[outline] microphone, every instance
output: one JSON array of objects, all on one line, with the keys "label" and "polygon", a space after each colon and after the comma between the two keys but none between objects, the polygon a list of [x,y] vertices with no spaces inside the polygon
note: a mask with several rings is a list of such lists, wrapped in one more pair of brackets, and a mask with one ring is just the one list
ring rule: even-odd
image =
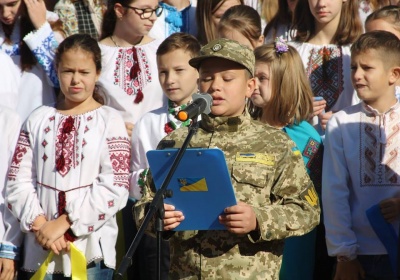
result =
[{"label": "microphone", "polygon": [[191,119],[195,118],[203,113],[208,115],[211,111],[212,101],[213,100],[211,95],[209,94],[193,94],[192,98],[193,102],[184,109],[178,112],[177,117],[177,119],[183,122],[189,119]]}]

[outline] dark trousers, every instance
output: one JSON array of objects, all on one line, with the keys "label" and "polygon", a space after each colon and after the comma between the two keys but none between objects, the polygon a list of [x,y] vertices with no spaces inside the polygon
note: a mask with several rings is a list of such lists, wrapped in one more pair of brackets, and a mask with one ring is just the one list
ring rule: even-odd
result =
[{"label": "dark trousers", "polygon": [[[145,234],[141,240],[132,259],[133,263],[127,272],[128,279],[143,280],[157,280],[157,243],[155,238]],[[137,232],[137,229],[134,221],[133,210],[134,203],[132,200],[128,200],[126,207],[122,211],[124,227],[125,245],[127,251]],[[170,257],[169,242],[164,240],[162,242],[161,271],[161,279],[167,279],[169,271]]]}]

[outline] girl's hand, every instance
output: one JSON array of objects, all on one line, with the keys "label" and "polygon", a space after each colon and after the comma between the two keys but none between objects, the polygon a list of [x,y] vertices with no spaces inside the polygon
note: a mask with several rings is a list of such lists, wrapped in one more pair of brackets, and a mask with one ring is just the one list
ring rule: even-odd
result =
[{"label": "girl's hand", "polygon": [[326,106],[326,101],[322,99],[323,100],[314,100],[313,103],[313,113],[311,117],[317,116],[323,112],[325,110]]},{"label": "girl's hand", "polygon": [[400,215],[400,198],[390,198],[380,202],[380,206],[381,212],[385,220],[390,223],[395,221],[399,219]]},{"label": "girl's hand", "polygon": [[166,231],[175,229],[184,219],[183,213],[180,211],[175,211],[175,207],[172,205],[168,204],[164,204],[164,208],[165,212],[164,217],[163,223],[164,221],[164,230]]},{"label": "girl's hand", "polygon": [[16,261],[15,261],[11,259],[4,258],[0,258],[0,269],[1,273],[0,276],[0,280],[13,280],[16,272]]},{"label": "girl's hand", "polygon": [[257,221],[255,213],[250,205],[246,204],[240,201],[237,205],[232,206],[225,209],[225,215],[219,216],[219,220],[221,224],[225,225],[228,230],[233,233],[240,234],[246,234],[254,230],[256,230],[257,226]]},{"label": "girl's hand", "polygon": [[32,228],[35,232],[36,240],[40,245],[48,249],[52,247],[50,246],[58,239],[63,236],[70,226],[67,215],[64,214],[54,220],[49,221],[44,224],[39,228],[33,226]]},{"label": "girl's hand", "polygon": [[326,127],[326,126],[331,117],[332,117],[333,113],[334,112],[330,111],[328,112],[319,114],[318,116],[320,123],[321,126],[325,131]]},{"label": "girl's hand", "polygon": [[50,247],[50,248],[57,256],[63,250],[70,251],[70,243],[66,240],[64,236],[62,236],[54,242]]},{"label": "girl's hand", "polygon": [[344,262],[339,262],[338,261],[335,275],[334,280],[355,280],[364,279],[365,277],[365,273],[361,265],[357,259],[353,260]]},{"label": "girl's hand", "polygon": [[31,21],[36,30],[37,30],[45,24],[47,20],[46,17],[46,12],[47,12],[44,0],[24,0],[25,4],[26,4],[28,13]]},{"label": "girl's hand", "polygon": [[39,215],[34,221],[32,225],[32,229],[35,233],[38,229],[40,229],[41,226],[47,222],[47,220],[43,215]]}]

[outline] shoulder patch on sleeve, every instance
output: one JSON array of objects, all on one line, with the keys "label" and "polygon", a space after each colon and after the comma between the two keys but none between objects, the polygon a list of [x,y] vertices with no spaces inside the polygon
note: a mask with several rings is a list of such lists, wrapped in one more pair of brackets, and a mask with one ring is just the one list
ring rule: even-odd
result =
[{"label": "shoulder patch on sleeve", "polygon": [[315,189],[311,183],[310,186],[304,191],[299,196],[311,206],[315,208],[318,208],[319,206],[319,200],[318,195]]},{"label": "shoulder patch on sleeve", "polygon": [[238,152],[237,151],[235,160],[238,162],[253,162],[263,164],[270,166],[274,166],[275,164],[275,157],[272,155],[262,153],[244,152]]}]

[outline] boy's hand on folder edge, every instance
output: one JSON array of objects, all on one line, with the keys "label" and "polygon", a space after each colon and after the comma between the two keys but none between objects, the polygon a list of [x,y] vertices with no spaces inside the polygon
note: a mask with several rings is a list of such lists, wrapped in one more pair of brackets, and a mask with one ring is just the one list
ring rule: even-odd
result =
[{"label": "boy's hand on folder edge", "polygon": [[385,220],[389,223],[394,222],[399,219],[400,215],[400,198],[390,198],[380,202],[380,206],[381,212]]},{"label": "boy's hand on folder edge", "polygon": [[175,207],[172,205],[168,204],[164,204],[165,215],[164,216],[164,230],[166,230],[166,231],[175,229],[184,219],[183,213],[180,211],[175,211]]},{"label": "boy's hand on folder edge", "polygon": [[257,226],[257,222],[256,215],[251,206],[247,204],[242,202],[238,202],[238,204],[230,207],[225,208],[224,215],[219,216],[220,223],[226,226],[227,230],[233,233],[238,234],[246,234],[254,230],[256,230]]}]

